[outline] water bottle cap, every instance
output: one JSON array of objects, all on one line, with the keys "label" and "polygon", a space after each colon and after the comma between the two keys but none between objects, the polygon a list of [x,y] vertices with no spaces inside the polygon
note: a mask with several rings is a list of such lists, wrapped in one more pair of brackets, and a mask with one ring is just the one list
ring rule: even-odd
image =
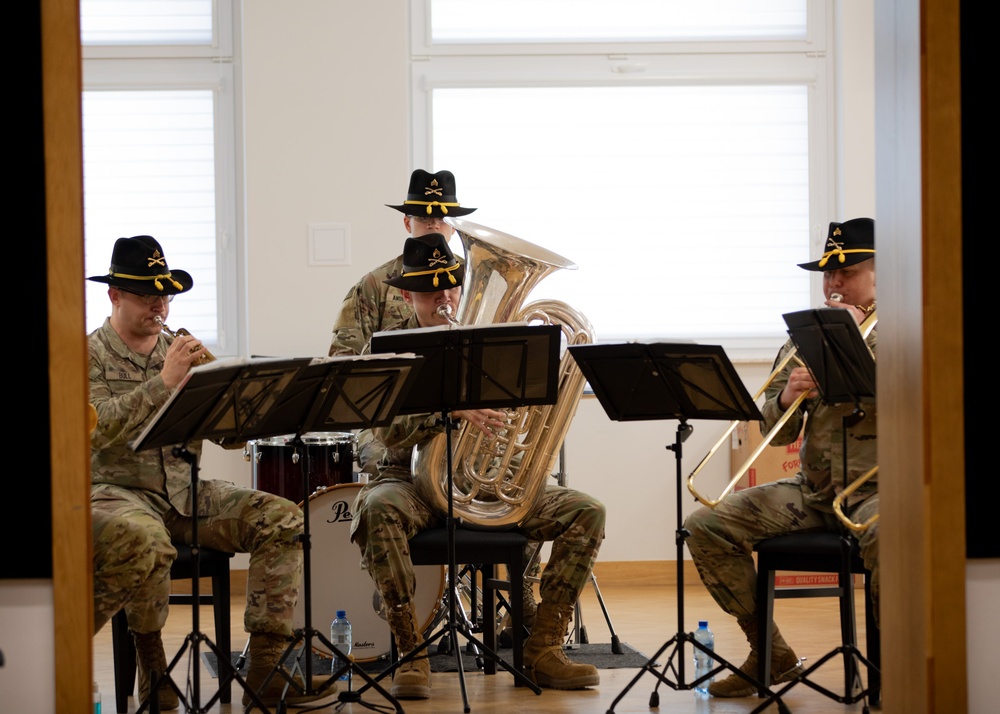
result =
[{"label": "water bottle cap", "polygon": [[336,613],[336,617],[339,618],[345,618],[346,616],[346,611],[344,610],[337,610]]},{"label": "water bottle cap", "polygon": [[700,620],[699,623],[699,628],[707,628],[709,623],[705,620]]}]

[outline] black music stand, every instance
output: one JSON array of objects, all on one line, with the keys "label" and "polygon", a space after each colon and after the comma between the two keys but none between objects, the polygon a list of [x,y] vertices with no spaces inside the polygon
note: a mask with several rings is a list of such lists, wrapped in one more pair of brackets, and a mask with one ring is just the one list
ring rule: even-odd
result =
[{"label": "black music stand", "polygon": [[[713,345],[650,343],[571,345],[570,350],[609,417],[616,421],[641,421],[659,419],[679,420],[674,443],[665,447],[674,452],[676,464],[676,511],[677,585],[678,601],[676,634],[659,649],[612,703],[609,713],[647,671],[659,680],[650,698],[650,707],[659,706],[658,686],[661,682],[676,690],[690,690],[727,667],[759,688],[760,683],[694,639],[693,633],[684,632],[684,542],[689,534],[684,528],[681,504],[682,460],[682,444],[694,429],[687,420],[700,419],[739,421],[762,420],[762,415],[721,347]],[[707,674],[691,682],[686,682],[684,645],[686,641],[709,654],[717,665]],[[657,660],[671,645],[675,645],[662,672],[655,671]],[[666,671],[674,672],[676,682],[667,678]]]},{"label": "black music stand", "polygon": [[874,359],[850,311],[837,308],[821,308],[783,314],[789,334],[801,357],[815,378],[824,402],[828,404],[851,403],[859,404],[863,401],[875,401],[876,369]]},{"label": "black music stand", "polygon": [[410,392],[399,410],[400,415],[440,412],[446,438],[448,506],[447,523],[449,562],[448,573],[449,611],[447,627],[429,637],[419,646],[381,673],[378,678],[385,677],[429,647],[434,641],[447,635],[450,639],[450,650],[455,653],[465,713],[470,712],[458,635],[462,636],[538,695],[542,691],[537,685],[477,639],[463,621],[459,625],[455,597],[457,585],[452,449],[451,435],[454,425],[449,412],[463,409],[516,407],[556,403],[558,394],[558,374],[561,327],[557,325],[502,325],[430,328],[381,332],[372,335],[371,352],[412,352],[424,357],[417,384]]},{"label": "black music stand", "polygon": [[[191,465],[191,501],[197,505],[198,471],[197,458],[185,447],[191,440],[204,440],[238,442],[293,432],[297,439],[312,426],[334,423],[346,428],[390,423],[415,377],[419,360],[411,356],[384,355],[377,357],[346,357],[323,359],[262,359],[218,361],[192,368],[131,447],[134,451],[173,445],[172,453]],[[163,674],[168,677],[190,645],[196,661],[202,642],[217,655],[221,683],[235,679],[263,712],[269,710],[231,664],[230,653],[224,653],[199,630],[199,607],[194,607],[193,628]],[[262,687],[266,687],[277,673],[286,679],[285,695],[290,687],[301,688],[280,668],[304,635],[307,641],[305,648],[304,694],[319,693],[337,679],[348,667],[334,672],[318,691],[311,688],[312,657],[308,639],[316,634],[310,626],[310,605],[306,600],[306,630],[296,630],[295,637]],[[199,577],[199,548],[197,518],[192,521],[192,598],[197,602]],[[199,667],[191,667],[193,701],[189,704],[176,684],[170,682],[189,712],[207,712],[200,707]],[[308,509],[305,509],[303,534],[304,582],[309,583]],[[353,661],[349,666],[374,686],[402,714],[398,702]],[[324,639],[335,655],[347,660],[346,655]],[[155,697],[150,696],[154,712],[159,708]],[[155,694],[157,682],[151,681],[151,692]],[[308,490],[308,471],[302,483]],[[217,699],[218,693],[209,700],[207,708]]]},{"label": "black music stand", "polygon": [[[837,308],[821,308],[783,314],[789,334],[799,354],[814,377],[823,402],[828,405],[854,403],[853,411],[842,418],[842,447],[845,457],[848,452],[847,428],[866,416],[864,403],[875,403],[876,363],[850,311]],[[855,694],[847,692],[842,696],[808,679],[811,674],[828,661],[839,654],[844,656],[847,682],[854,682],[861,663],[870,671],[879,669],[865,658],[854,644],[846,645],[842,644],[819,659],[759,705],[752,714],[762,711],[797,684],[803,683],[824,695],[841,703],[852,704],[865,700],[864,711],[868,711],[867,700],[870,687],[863,688]],[[848,460],[843,458],[844,484],[848,480]],[[849,561],[842,566],[842,572],[850,572]],[[845,549],[844,558],[850,560],[849,550]]]}]

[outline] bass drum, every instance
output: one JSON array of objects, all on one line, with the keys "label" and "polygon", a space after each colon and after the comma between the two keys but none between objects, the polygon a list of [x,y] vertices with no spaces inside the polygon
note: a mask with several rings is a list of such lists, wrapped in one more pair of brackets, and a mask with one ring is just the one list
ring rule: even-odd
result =
[{"label": "bass drum", "polygon": [[[311,627],[328,638],[330,624],[338,610],[345,610],[347,618],[352,624],[352,655],[355,660],[365,662],[389,657],[392,643],[383,602],[368,572],[360,566],[361,555],[359,547],[350,541],[350,527],[354,502],[363,485],[353,483],[337,485],[317,491],[309,497],[311,605]],[[418,623],[424,633],[434,624],[441,608],[445,587],[445,568],[441,566],[416,566],[415,606]],[[305,626],[305,592],[299,595],[292,626],[297,629]],[[326,644],[317,640],[314,647],[318,653],[327,657],[333,656]]]}]

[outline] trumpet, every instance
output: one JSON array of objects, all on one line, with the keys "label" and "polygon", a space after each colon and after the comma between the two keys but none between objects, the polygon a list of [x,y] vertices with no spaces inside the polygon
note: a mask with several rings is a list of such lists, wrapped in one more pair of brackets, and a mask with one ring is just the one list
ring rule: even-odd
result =
[{"label": "trumpet", "polygon": [[[166,325],[161,317],[158,314],[154,319],[168,335],[175,338],[179,336],[191,336],[190,332],[184,328],[173,331]],[[215,360],[217,358],[202,344],[202,355],[194,362],[194,366],[206,364]],[[198,348],[195,348],[190,351],[193,352]]]},{"label": "trumpet", "polygon": [[[754,451],[733,476],[727,486],[716,499],[709,499],[697,491],[694,486],[695,477],[729,438],[740,422],[734,420],[725,432],[691,473],[687,480],[688,491],[701,503],[711,508],[716,507],[735,487],[738,482],[749,470],[760,455],[808,396],[808,392],[803,392],[789,406]],[[787,365],[794,359],[799,366],[805,366],[801,359],[796,356],[797,348],[793,347],[774,368],[758,391],[753,395],[755,403]],[[878,322],[874,303],[871,308],[856,306],[867,314],[858,328],[866,339]],[[846,496],[874,474],[874,469],[855,482],[850,490],[845,492]],[[843,296],[833,292],[830,299],[840,302]]]}]

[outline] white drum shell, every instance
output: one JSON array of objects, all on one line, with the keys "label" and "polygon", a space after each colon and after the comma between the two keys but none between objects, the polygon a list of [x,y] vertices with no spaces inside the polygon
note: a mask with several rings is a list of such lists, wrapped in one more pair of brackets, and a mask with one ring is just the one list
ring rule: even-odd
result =
[{"label": "white drum shell", "polygon": [[[346,610],[347,619],[352,623],[352,655],[356,661],[370,661],[388,657],[391,651],[391,636],[384,612],[384,604],[368,572],[360,566],[361,556],[359,547],[350,541],[350,528],[354,503],[362,484],[341,484],[315,492],[309,499],[311,610],[311,627],[329,639],[329,628],[337,610]],[[432,624],[440,609],[445,588],[445,568],[441,566],[416,566],[415,607],[419,626],[423,632]],[[295,629],[305,627],[305,593],[301,592],[292,624]],[[315,648],[321,655],[332,656],[325,643],[316,641]]]}]

